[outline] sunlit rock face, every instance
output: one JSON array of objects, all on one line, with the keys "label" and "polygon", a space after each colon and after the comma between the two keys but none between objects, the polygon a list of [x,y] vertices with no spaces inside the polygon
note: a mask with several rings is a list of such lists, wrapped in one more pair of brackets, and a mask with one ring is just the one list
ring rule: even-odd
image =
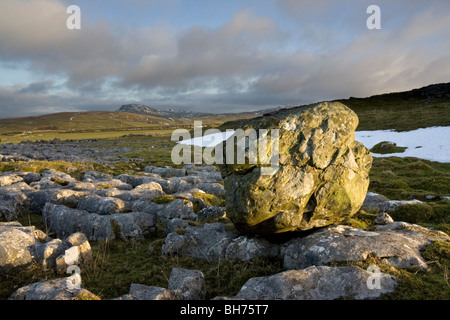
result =
[{"label": "sunlit rock face", "polygon": [[[279,160],[274,174],[267,174],[261,169],[268,166],[258,160],[257,164],[245,164],[227,163],[220,166],[226,193],[226,214],[233,222],[238,230],[250,233],[267,234],[307,230],[341,222],[358,211],[365,198],[369,183],[369,173],[372,163],[372,156],[365,146],[355,140],[355,130],[358,124],[358,117],[351,109],[338,102],[326,102],[310,107],[302,107],[284,110],[257,118],[224,124],[228,127],[241,128],[245,131],[265,129],[269,135],[272,130],[278,129],[278,142]],[[276,139],[267,139],[267,150],[271,150],[271,143],[275,143]],[[226,142],[237,144],[237,140],[232,137]]]}]

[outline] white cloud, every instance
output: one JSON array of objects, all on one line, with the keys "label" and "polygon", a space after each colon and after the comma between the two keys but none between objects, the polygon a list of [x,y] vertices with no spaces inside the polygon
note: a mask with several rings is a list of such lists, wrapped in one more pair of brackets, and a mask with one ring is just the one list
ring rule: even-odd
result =
[{"label": "white cloud", "polygon": [[[180,30],[168,24],[149,25],[140,27],[85,20],[81,31],[71,31],[66,28],[66,4],[57,0],[1,0],[0,5],[0,64],[5,65],[29,65],[28,72],[34,75],[30,82],[13,87],[0,87],[0,111],[10,116],[17,110],[32,113],[33,106],[50,107],[61,106],[105,108],[109,101],[112,111],[127,98],[154,106],[182,106],[205,111],[242,111],[286,104],[296,104],[409,89],[439,82],[448,82],[450,74],[450,41],[447,41],[450,28],[450,1],[396,1],[378,0],[382,10],[382,30],[368,31],[365,24],[367,6],[372,1],[331,1],[278,0],[278,6],[295,25],[285,28],[284,22],[268,16],[257,15],[251,10],[239,10],[228,22],[216,28],[203,27],[200,21],[194,26]],[[162,3],[155,0],[150,5],[160,7]],[[2,79],[1,83],[10,85],[11,81]],[[176,6],[177,0],[169,5]]]}]

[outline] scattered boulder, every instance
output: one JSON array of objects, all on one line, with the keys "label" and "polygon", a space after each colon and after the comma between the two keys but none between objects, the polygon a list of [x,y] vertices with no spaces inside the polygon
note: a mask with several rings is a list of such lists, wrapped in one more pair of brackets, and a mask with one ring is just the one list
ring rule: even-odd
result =
[{"label": "scattered boulder", "polygon": [[[358,211],[364,201],[369,184],[369,172],[372,162],[372,157],[365,146],[354,140],[354,133],[358,123],[358,117],[351,109],[338,102],[320,103],[313,107],[300,107],[278,112],[267,116],[225,124],[223,126],[256,130],[265,129],[270,133],[274,129],[279,129],[279,166],[270,174],[265,174],[261,161],[256,164],[226,164],[220,165],[225,187],[227,216],[232,220],[238,230],[249,233],[266,234],[308,230],[341,222]],[[271,150],[274,142],[272,138],[267,140],[267,149]],[[236,139],[230,137],[225,144],[234,143],[236,149]],[[247,155],[252,153],[248,145],[245,150]],[[225,145],[223,151],[226,156],[227,149]]]},{"label": "scattered boulder", "polygon": [[164,288],[154,286],[150,286],[139,284],[131,284],[129,294],[120,297],[115,300],[173,300],[172,292]]},{"label": "scattered boulder", "polygon": [[89,240],[103,240],[108,239],[110,240],[118,238],[126,241],[135,240],[141,240],[152,234],[156,231],[156,222],[155,215],[143,212],[133,212],[120,214],[100,215],[82,210],[72,209],[62,205],[57,205],[50,203],[46,203],[42,213],[44,221],[59,238],[65,238],[73,233],[80,232],[86,235]]},{"label": "scattered boulder", "polygon": [[0,187],[1,187],[13,184],[19,182],[23,181],[23,179],[19,174],[11,172],[0,173]]},{"label": "scattered boulder", "polygon": [[78,205],[77,210],[85,210],[92,213],[96,213],[100,215],[108,215],[121,212],[125,209],[126,205],[123,201],[117,198],[111,197],[102,197],[94,195],[90,196],[87,196],[81,199]]},{"label": "scattered boulder", "polygon": [[197,214],[197,220],[214,219],[219,218],[223,218],[226,216],[226,212],[224,207],[210,206],[209,206],[200,210]]},{"label": "scattered boulder", "polygon": [[144,170],[145,172],[159,175],[162,177],[182,177],[186,176],[186,169],[178,169],[166,166],[167,167],[165,167],[146,166]]},{"label": "scattered boulder", "polygon": [[165,224],[165,231],[166,235],[167,235],[178,230],[183,230],[187,227],[189,226],[189,222],[180,218],[175,218],[171,219],[168,219]]},{"label": "scattered boulder", "polygon": [[51,181],[53,181],[61,185],[68,185],[69,183],[76,182],[77,180],[66,173],[57,171],[53,169],[47,169],[49,170],[45,170],[40,174],[42,175],[42,179],[47,179]]},{"label": "scattered boulder", "polygon": [[17,290],[10,296],[9,300],[76,300],[87,296],[98,301],[99,298],[87,290],[81,288],[81,284],[74,286],[71,281],[72,281],[71,277],[65,277],[67,278],[62,278],[39,282],[33,283],[29,285],[22,287]]},{"label": "scattered boulder", "polygon": [[368,192],[364,201],[361,207],[364,208],[378,208],[379,210],[387,212],[395,210],[397,207],[410,204],[422,204],[423,202],[419,200],[415,199],[409,200],[390,200],[384,196],[373,192]]},{"label": "scattered boulder", "polygon": [[47,202],[60,205],[64,205],[71,208],[76,208],[81,200],[85,197],[89,195],[89,193],[84,191],[76,191],[68,189],[53,188],[49,189],[39,190],[27,193],[27,197],[24,202],[24,206],[31,211],[38,213],[42,213],[42,210]]},{"label": "scattered boulder", "polygon": [[34,259],[33,251],[36,243],[33,232],[30,231],[19,226],[12,226],[0,229],[0,272],[5,273],[15,268],[30,265]]},{"label": "scattered boulder", "polygon": [[64,241],[70,248],[66,249],[63,254],[62,254],[56,258],[56,267],[58,274],[63,274],[67,273],[69,266],[74,265],[79,266],[77,265],[87,264],[92,262],[92,254],[91,247],[86,236],[82,233],[78,232],[67,237]]},{"label": "scattered boulder", "polygon": [[218,183],[205,182],[196,184],[197,189],[200,189],[209,194],[212,194],[218,196],[224,196],[225,194],[225,189],[223,185],[219,183]]},{"label": "scattered boulder", "polygon": [[204,300],[206,293],[206,284],[205,280],[204,275],[201,271],[196,270],[192,270],[180,268],[173,268],[169,279],[168,288],[170,290],[172,290],[174,298],[178,300]]},{"label": "scattered boulder", "polygon": [[[447,242],[449,238],[438,234],[432,234],[408,228],[400,230],[393,230],[393,228],[380,228],[374,231],[369,231],[340,225],[338,226],[330,226],[325,229],[304,237],[295,239],[288,243],[284,252],[284,269],[302,269],[313,265],[318,266],[327,264],[332,262],[365,260],[370,255],[381,258],[387,263],[398,268],[412,268],[427,269],[427,265],[420,254],[420,249],[434,241],[438,240]],[[393,223],[386,225],[390,227]]]},{"label": "scattered boulder", "polygon": [[331,300],[344,298],[365,299],[374,299],[383,294],[393,292],[397,284],[396,279],[388,274],[381,273],[375,274],[380,284],[375,287],[368,284],[373,273],[354,266],[342,267],[313,266],[302,270],[291,270],[276,274],[271,276],[252,278],[247,281],[237,295],[230,299],[259,300]]},{"label": "scattered boulder", "polygon": [[168,289],[154,286],[150,286],[139,284],[131,284],[129,293],[119,297],[113,300],[204,300],[206,292],[206,285],[203,273],[201,271],[178,268],[173,268],[169,280]]},{"label": "scattered boulder", "polygon": [[250,238],[246,236],[240,236],[240,237],[233,239],[229,244],[226,249],[225,258],[232,259],[237,259],[241,260],[246,261],[253,259],[257,257],[274,257],[278,256],[279,252],[279,245],[275,243],[272,243],[265,239],[256,237]]},{"label": "scattered boulder", "polygon": [[57,263],[57,259],[68,249],[68,245],[63,241],[59,239],[54,239],[47,242],[37,247],[37,255],[44,269],[56,269]]},{"label": "scattered boulder", "polygon": [[89,242],[87,240],[86,236],[80,233],[73,234],[63,241],[59,239],[52,239],[39,230],[34,227],[24,227],[18,222],[13,222],[9,223],[0,223],[0,272],[5,273],[17,267],[24,267],[37,262],[45,269],[55,268],[61,274],[66,272],[68,266],[73,265],[78,265],[82,263],[90,263],[92,260],[92,254]]},{"label": "scattered boulder", "polygon": [[224,224],[220,223],[207,223],[200,227],[192,227],[190,226],[185,229],[185,234],[171,233],[167,236],[164,244],[162,248],[162,253],[167,255],[172,254],[176,254],[180,256],[189,256],[216,262],[225,258],[226,250],[227,247],[233,239],[237,237],[237,234],[226,229]]},{"label": "scattered boulder", "polygon": [[14,221],[18,219],[18,213],[19,209],[23,207],[25,200],[26,202],[27,197],[25,192],[30,191],[28,190],[33,189],[24,182],[16,182],[16,183],[5,185],[7,186],[0,187],[0,218],[4,217],[3,218],[7,221]]}]

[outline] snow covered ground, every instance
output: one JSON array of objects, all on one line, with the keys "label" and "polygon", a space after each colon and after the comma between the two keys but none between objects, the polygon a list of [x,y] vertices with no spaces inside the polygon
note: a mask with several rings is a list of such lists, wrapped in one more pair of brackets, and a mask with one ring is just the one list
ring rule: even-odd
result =
[{"label": "snow covered ground", "polygon": [[381,154],[372,153],[374,157],[387,157],[391,156],[406,157],[415,157],[432,161],[450,163],[450,127],[430,127],[428,128],[423,128],[411,131],[401,132],[396,132],[392,130],[364,131],[357,131],[354,139],[362,143],[369,149],[370,149],[379,142],[386,141],[395,142],[400,147],[408,147],[403,153]]},{"label": "snow covered ground", "polygon": [[[404,132],[396,132],[392,130],[362,131],[355,132],[355,139],[364,144],[369,150],[378,143],[385,141],[395,142],[400,147],[408,147],[403,153],[381,154],[372,154],[376,157],[387,157],[391,156],[406,157],[415,157],[432,161],[450,163],[450,127],[430,127]],[[207,135],[203,137],[180,141],[179,143],[190,145],[207,146],[213,146],[228,138],[234,132],[224,132],[213,135]]]}]

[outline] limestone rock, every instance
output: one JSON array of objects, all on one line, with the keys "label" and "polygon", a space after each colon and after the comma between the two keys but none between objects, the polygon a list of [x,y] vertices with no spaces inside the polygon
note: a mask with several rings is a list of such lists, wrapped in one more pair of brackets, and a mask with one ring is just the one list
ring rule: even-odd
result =
[{"label": "limestone rock", "polygon": [[378,297],[383,294],[388,293],[393,291],[397,284],[396,279],[388,274],[380,273],[376,275],[379,280],[379,287],[372,287],[368,284],[369,277],[373,276],[373,273],[354,266],[342,267],[313,266],[302,270],[292,270],[265,277],[250,278],[244,285],[241,290],[233,299],[256,300],[332,300],[342,298],[367,299],[373,299]]},{"label": "limestone rock", "polygon": [[[444,234],[435,233],[435,235],[410,228],[406,228],[399,230],[393,230],[395,222],[384,226],[379,227],[389,227],[383,230],[381,228],[374,231],[368,231],[347,226],[330,226],[325,229],[304,237],[292,240],[287,246],[284,252],[284,269],[300,269],[314,265],[318,266],[337,261],[351,261],[364,260],[370,255],[381,258],[387,263],[398,268],[413,268],[426,269],[427,265],[420,254],[420,249],[436,240],[446,241],[450,238]],[[390,231],[389,226],[392,226]]]},{"label": "limestone rock", "polygon": [[279,253],[279,245],[270,242],[263,238],[251,238],[244,236],[240,236],[239,238],[233,239],[227,247],[225,257],[229,259],[237,259],[245,261],[250,260],[257,257],[276,257]]},{"label": "limestone rock", "polygon": [[125,209],[125,203],[121,200],[116,198],[110,197],[87,196],[80,200],[77,209],[81,210],[85,210],[92,213],[96,213],[102,215],[108,215],[120,212]]},{"label": "limestone rock", "polygon": [[165,231],[166,235],[167,235],[173,232],[176,232],[176,230],[183,229],[187,228],[189,226],[189,222],[186,220],[185,220],[178,218],[174,218],[172,219],[168,219],[166,222],[165,227]]},{"label": "limestone rock", "polygon": [[202,272],[197,270],[192,270],[180,268],[173,268],[170,276],[168,285],[168,289],[172,291],[176,300],[204,300],[206,293],[206,284],[204,276]]},{"label": "limestone rock", "polygon": [[30,265],[34,260],[33,252],[32,250],[36,243],[33,233],[27,232],[21,228],[9,227],[8,228],[0,229],[0,272],[5,273],[15,268]]},{"label": "limestone rock", "polygon": [[23,181],[23,179],[19,174],[12,172],[6,172],[0,174],[0,187],[10,185],[19,182]]},{"label": "limestone rock", "polygon": [[420,204],[424,202],[416,199],[410,200],[388,200],[385,196],[372,192],[368,192],[364,201],[361,208],[377,208],[383,211],[389,212],[395,210],[399,206],[411,204]]},{"label": "limestone rock", "polygon": [[164,288],[154,286],[150,286],[139,284],[131,284],[129,294],[120,297],[115,300],[173,300],[173,294],[171,291]]},{"label": "limestone rock", "polygon": [[91,246],[87,240],[78,245],[75,245],[66,250],[63,254],[56,258],[56,269],[59,274],[65,274],[67,271],[69,266],[76,265],[76,266],[92,262],[92,255]]},{"label": "limestone rock", "polygon": [[46,203],[42,213],[44,221],[56,234],[60,238],[65,238],[73,233],[82,232],[90,240],[103,240],[108,239],[110,240],[118,238],[126,241],[133,240],[141,240],[152,234],[156,231],[156,221],[155,214],[151,214],[143,212],[135,212],[106,215],[100,215],[82,210],[72,209],[61,205],[57,205],[50,203]]},{"label": "limestone rock", "polygon": [[17,290],[10,296],[9,300],[74,300],[81,295],[96,297],[92,293],[85,289],[81,289],[81,283],[76,285],[71,285],[67,282],[73,280],[69,277],[63,278],[33,283],[29,285],[22,287]]},{"label": "limestone rock", "polygon": [[200,210],[197,214],[197,220],[211,219],[222,218],[226,216],[225,207],[209,206]]},{"label": "limestone rock", "polygon": [[60,205],[64,205],[72,208],[76,208],[81,200],[90,193],[83,191],[78,191],[67,189],[53,188],[47,189],[39,190],[27,193],[27,198],[24,202],[24,205],[30,210],[34,212],[41,213],[44,206],[47,202],[49,202]]},{"label": "limestone rock", "polygon": [[168,235],[162,248],[163,254],[176,254],[182,256],[189,256],[210,261],[219,261],[225,257],[226,249],[232,239],[237,237],[236,233],[226,230],[225,226],[221,223],[207,223],[200,227],[187,227],[184,235],[173,232]]},{"label": "limestone rock", "polygon": [[[332,224],[337,224],[357,212],[365,198],[369,183],[369,172],[372,162],[372,157],[367,149],[361,143],[354,141],[354,133],[358,123],[358,116],[343,104],[337,102],[323,103],[313,107],[300,107],[278,112],[267,116],[223,125],[246,130],[255,129],[257,133],[261,129],[273,130],[279,128],[279,167],[275,174],[263,176],[262,169],[265,165],[260,161],[256,164],[228,164],[220,165],[226,193],[227,215],[240,231],[263,234],[268,234],[299,230],[307,230]],[[270,150],[273,142],[269,136],[266,150]],[[236,144],[236,139],[230,138],[226,142]],[[251,152],[249,144],[246,148],[247,155]],[[226,156],[226,146],[223,152]]]},{"label": "limestone rock", "polygon": [[0,218],[4,217],[3,218],[7,221],[14,221],[18,219],[18,213],[20,209],[24,204],[27,198],[25,193],[31,189],[25,182],[17,182],[1,187],[0,188]]},{"label": "limestone rock", "polygon": [[68,247],[66,243],[59,239],[54,239],[38,246],[38,257],[40,261],[43,268],[48,269],[56,268],[57,264],[57,258],[65,252]]},{"label": "limestone rock", "polygon": [[186,169],[178,169],[170,167],[160,167],[149,166],[145,167],[145,172],[147,172],[157,174],[161,176],[162,177],[182,177],[186,176]]}]

